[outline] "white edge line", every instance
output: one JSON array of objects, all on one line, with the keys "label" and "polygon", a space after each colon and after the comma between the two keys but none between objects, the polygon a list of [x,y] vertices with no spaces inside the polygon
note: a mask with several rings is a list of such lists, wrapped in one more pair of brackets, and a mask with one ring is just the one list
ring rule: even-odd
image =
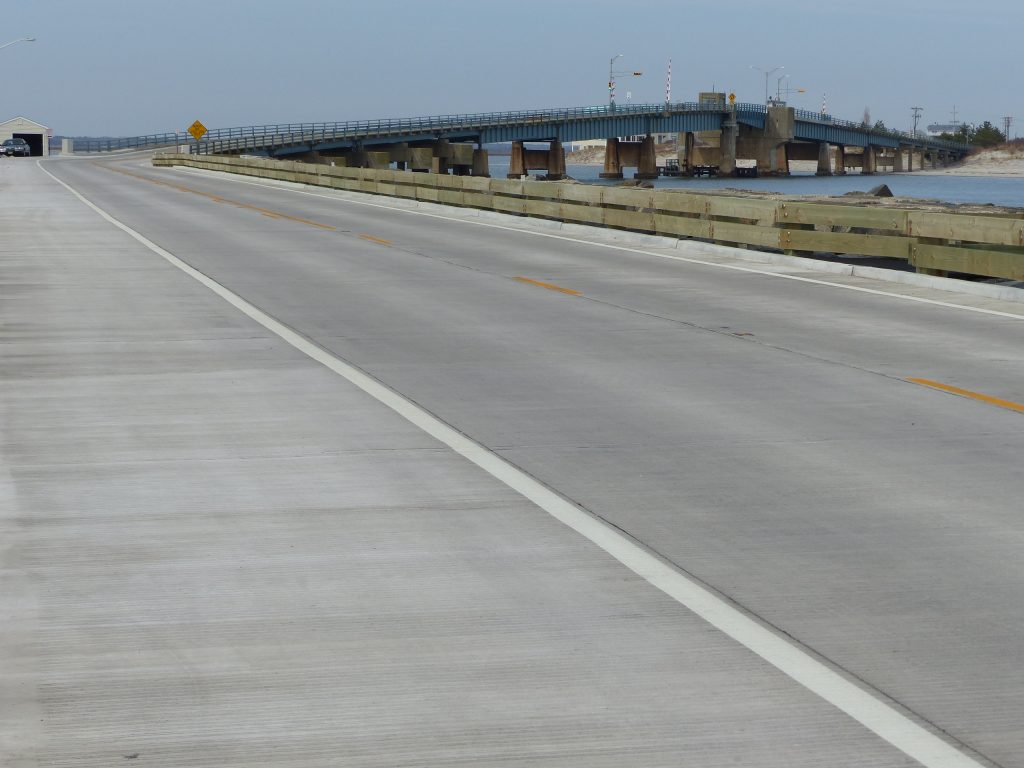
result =
[{"label": "white edge line", "polygon": [[[605,243],[549,233],[446,215],[314,192],[305,189],[253,181],[246,178],[230,178],[236,174],[173,166],[173,170],[199,175],[217,174],[216,178],[236,183],[289,192],[347,203],[385,209],[398,212],[565,241],[698,265],[718,268],[819,285],[977,313],[1020,320],[1024,320],[1024,315],[874,289],[748,267],[650,251],[611,243]],[[280,181],[280,185],[311,186],[302,183]],[[369,194],[340,190],[336,190],[350,194]],[[477,212],[483,209],[466,208]]]},{"label": "white edge line", "polygon": [[39,164],[40,168],[97,214],[194,279],[275,335],[354,385],[518,493],[596,545],[642,578],[827,702],[836,707],[887,742],[928,768],[983,768],[980,764],[901,712],[861,688],[810,655],[757,622],[680,571],[653,555],[621,532],[562,497],[505,460],[384,385],[315,344],[102,210]]}]

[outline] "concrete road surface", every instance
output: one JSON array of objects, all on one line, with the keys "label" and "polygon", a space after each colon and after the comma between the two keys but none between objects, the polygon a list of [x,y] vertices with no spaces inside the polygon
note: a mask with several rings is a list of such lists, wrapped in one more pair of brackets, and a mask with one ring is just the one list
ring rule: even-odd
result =
[{"label": "concrete road surface", "polygon": [[1024,766],[1024,304],[736,260],[552,232],[527,221],[397,209],[383,198],[346,199],[334,193],[148,166],[147,157],[2,163],[0,181],[0,763],[4,766],[539,766],[703,768],[707,766]]}]

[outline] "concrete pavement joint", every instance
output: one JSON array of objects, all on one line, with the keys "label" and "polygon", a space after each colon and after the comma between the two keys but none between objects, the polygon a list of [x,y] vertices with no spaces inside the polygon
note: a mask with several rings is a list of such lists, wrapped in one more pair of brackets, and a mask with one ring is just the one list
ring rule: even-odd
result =
[{"label": "concrete pavement joint", "polygon": [[301,352],[331,370],[412,423],[604,550],[612,557],[718,629],[898,749],[929,768],[977,768],[983,764],[950,744],[928,727],[858,685],[782,635],[774,631],[630,537],[626,533],[545,486],[541,482],[365,372],[319,346],[104,211],[40,165],[41,169],[96,213]]}]

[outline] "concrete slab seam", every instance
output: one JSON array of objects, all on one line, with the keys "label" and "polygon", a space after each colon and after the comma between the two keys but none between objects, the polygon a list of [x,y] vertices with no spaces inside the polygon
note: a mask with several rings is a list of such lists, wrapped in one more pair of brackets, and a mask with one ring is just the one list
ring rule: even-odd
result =
[{"label": "concrete slab seam", "polygon": [[593,543],[646,581],[825,701],[840,710],[890,744],[928,768],[981,768],[981,764],[918,722],[856,684],[717,595],[667,561],[661,559],[621,531],[552,490],[533,477],[358,368],[298,333],[104,211],[40,165],[43,171],[101,217],[192,278],[299,351],[328,368],[521,495]]}]

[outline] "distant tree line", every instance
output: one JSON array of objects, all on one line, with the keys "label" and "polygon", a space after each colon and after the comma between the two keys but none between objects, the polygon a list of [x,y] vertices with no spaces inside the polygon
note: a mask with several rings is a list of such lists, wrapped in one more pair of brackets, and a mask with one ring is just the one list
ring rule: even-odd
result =
[{"label": "distant tree line", "polygon": [[963,142],[980,147],[990,147],[1005,143],[1008,139],[999,129],[992,125],[990,121],[986,121],[978,126],[967,124],[961,125],[955,133],[944,132],[938,137],[944,140]]}]

